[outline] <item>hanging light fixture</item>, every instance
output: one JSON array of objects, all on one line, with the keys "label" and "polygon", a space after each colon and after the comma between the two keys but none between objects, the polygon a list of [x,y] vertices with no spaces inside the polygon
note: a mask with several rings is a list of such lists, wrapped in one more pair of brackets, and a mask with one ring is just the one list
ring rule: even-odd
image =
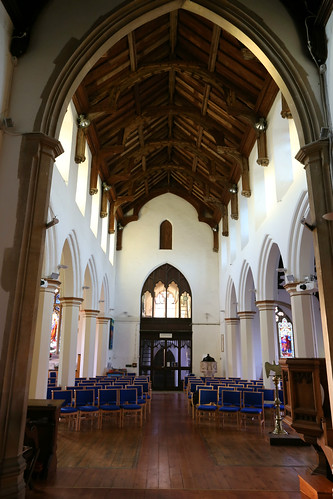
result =
[{"label": "hanging light fixture", "polygon": [[260,117],[255,123],[254,125],[255,129],[259,132],[265,131],[267,128],[267,122],[265,118],[264,117]]},{"label": "hanging light fixture", "polygon": [[82,114],[80,114],[77,119],[77,124],[79,128],[85,128],[89,127],[90,123],[90,121],[86,115]]},{"label": "hanging light fixture", "polygon": [[232,184],[228,189],[229,192],[233,194],[237,194],[238,190],[238,188],[237,184]]}]

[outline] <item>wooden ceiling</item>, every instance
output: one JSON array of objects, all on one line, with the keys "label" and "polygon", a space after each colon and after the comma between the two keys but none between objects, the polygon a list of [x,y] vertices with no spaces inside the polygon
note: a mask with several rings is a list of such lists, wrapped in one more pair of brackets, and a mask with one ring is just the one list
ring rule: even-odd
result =
[{"label": "wooden ceiling", "polygon": [[[98,174],[103,182],[102,216],[110,215],[109,231],[114,232],[117,222],[122,227],[138,219],[141,207],[152,198],[168,192],[178,195],[193,205],[197,211],[199,220],[208,223],[214,230],[224,220],[223,234],[227,235],[227,213],[238,219],[238,195],[250,196],[248,157],[257,139],[258,143],[258,162],[265,165],[267,161],[265,150],[265,132],[258,133],[254,125],[261,118],[266,118],[278,91],[276,85],[264,67],[250,51],[226,31],[199,16],[180,10],[160,17],[131,32],[110,49],[87,74],[75,93],[74,100],[78,115],[85,115],[91,124],[80,132],[88,141],[93,155],[90,191],[92,195],[96,192]],[[76,162],[84,160],[79,141]],[[241,179],[241,192],[231,193]]]}]

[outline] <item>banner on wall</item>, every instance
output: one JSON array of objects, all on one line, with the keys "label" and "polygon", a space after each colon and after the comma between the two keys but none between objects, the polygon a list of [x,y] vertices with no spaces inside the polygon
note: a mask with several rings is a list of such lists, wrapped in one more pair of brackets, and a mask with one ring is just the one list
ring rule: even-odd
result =
[{"label": "banner on wall", "polygon": [[109,339],[109,349],[111,350],[113,348],[113,344],[114,328],[114,321],[111,317],[110,322]]}]

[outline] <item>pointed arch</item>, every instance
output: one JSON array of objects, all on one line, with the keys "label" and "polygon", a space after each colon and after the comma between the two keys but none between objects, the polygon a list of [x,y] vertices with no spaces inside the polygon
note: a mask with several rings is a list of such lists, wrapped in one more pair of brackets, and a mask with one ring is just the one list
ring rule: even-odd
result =
[{"label": "pointed arch", "polygon": [[59,279],[62,283],[61,288],[61,296],[81,297],[82,293],[82,281],[80,269],[81,268],[80,261],[80,252],[75,231],[73,231],[67,238],[64,243],[61,255],[60,268],[60,274]]},{"label": "pointed arch", "polygon": [[239,311],[254,311],[255,309],[256,290],[252,270],[248,262],[243,262],[243,263],[240,275],[239,301]]}]

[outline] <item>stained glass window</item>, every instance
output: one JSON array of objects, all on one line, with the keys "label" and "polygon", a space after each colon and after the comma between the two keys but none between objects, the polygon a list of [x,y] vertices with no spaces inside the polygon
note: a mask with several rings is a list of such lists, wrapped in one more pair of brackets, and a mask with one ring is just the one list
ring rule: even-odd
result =
[{"label": "stained glass window", "polygon": [[278,307],[275,308],[275,314],[277,326],[279,345],[280,354],[280,358],[292,358],[295,356],[294,351],[294,345],[293,328],[292,323],[288,316]]},{"label": "stained glass window", "polygon": [[59,353],[59,333],[60,311],[60,296],[59,291],[56,291],[55,293],[53,310],[52,317],[51,333],[50,344],[50,354],[55,354]]}]

